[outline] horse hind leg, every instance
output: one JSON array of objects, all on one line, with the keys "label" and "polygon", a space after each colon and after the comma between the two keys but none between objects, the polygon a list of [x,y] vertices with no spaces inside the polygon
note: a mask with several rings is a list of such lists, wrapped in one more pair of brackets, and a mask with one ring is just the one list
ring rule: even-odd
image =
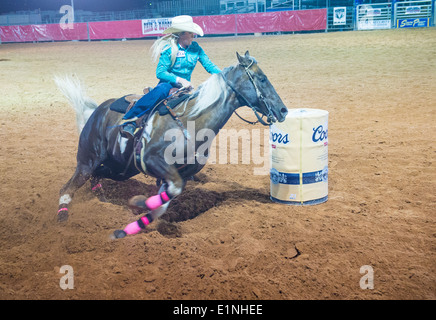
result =
[{"label": "horse hind leg", "polygon": [[107,199],[105,195],[103,186],[100,182],[102,178],[110,176],[111,172],[110,168],[107,167],[103,165],[100,165],[95,169],[91,178],[91,190],[94,195],[101,201],[103,202],[107,202]]},{"label": "horse hind leg", "polygon": [[90,178],[92,174],[92,169],[85,165],[81,165],[79,164],[76,168],[75,172],[71,178],[63,187],[60,192],[59,207],[57,218],[58,222],[63,222],[67,220],[69,215],[68,206],[72,200],[75,192],[87,182]]},{"label": "horse hind leg", "polygon": [[101,201],[103,202],[107,202],[107,200],[105,196],[103,187],[101,183],[100,182],[100,178],[96,177],[93,176],[91,179],[91,190],[94,195]]}]

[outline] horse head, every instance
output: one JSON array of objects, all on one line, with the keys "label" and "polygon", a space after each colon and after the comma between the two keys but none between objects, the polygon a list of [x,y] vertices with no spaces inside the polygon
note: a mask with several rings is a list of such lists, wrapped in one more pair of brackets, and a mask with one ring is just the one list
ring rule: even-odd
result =
[{"label": "horse head", "polygon": [[[239,63],[234,69],[233,80],[230,80],[229,77],[225,79],[227,83],[234,91],[241,105],[250,107],[256,115],[259,121],[265,126],[277,121],[281,122],[285,120],[288,110],[267,77],[259,67],[255,58],[251,57],[247,51],[244,56],[239,55],[239,53],[236,53]],[[262,120],[258,113],[259,113],[267,117],[267,122]]]}]

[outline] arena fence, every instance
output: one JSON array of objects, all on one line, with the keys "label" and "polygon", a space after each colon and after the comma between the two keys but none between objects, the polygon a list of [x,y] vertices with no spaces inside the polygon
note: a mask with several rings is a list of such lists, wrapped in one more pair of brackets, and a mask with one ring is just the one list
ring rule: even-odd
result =
[{"label": "arena fence", "polygon": [[[269,12],[200,16],[194,16],[194,21],[203,27],[206,35],[231,35],[299,32],[361,30],[424,27],[435,26],[435,8],[436,0],[423,0],[365,4],[354,6],[334,7],[306,10],[288,10],[273,12]],[[33,24],[0,26],[0,42],[32,42],[55,41],[72,41],[79,40],[86,41],[112,39],[134,39],[161,36],[163,30],[171,24],[171,18],[161,18],[111,21],[97,21],[74,23],[70,23],[71,17],[64,15],[58,24]]]},{"label": "arena fence", "polygon": [[433,0],[433,7],[432,5],[432,1],[429,0],[425,1],[411,1],[399,2],[395,3],[394,8],[394,23],[397,28],[422,27],[428,27],[434,24],[434,6],[435,2]]},{"label": "arena fence", "polygon": [[343,7],[329,7],[327,13],[327,22],[326,31],[345,31],[354,29],[355,19],[355,12],[354,7],[350,6],[345,6]]},{"label": "arena fence", "polygon": [[[51,41],[81,40],[132,39],[159,36],[171,23],[170,18],[159,18],[153,19],[75,23],[68,23],[33,25],[0,26],[0,37],[2,42],[28,42]],[[193,20],[202,27],[206,35],[231,35],[261,33],[281,32],[321,31],[326,29],[326,9],[288,11],[231,15],[196,16]]]},{"label": "arena fence", "polygon": [[392,27],[392,3],[380,3],[376,4],[370,4],[358,5],[356,8],[356,20],[355,29],[358,30],[388,29]]}]

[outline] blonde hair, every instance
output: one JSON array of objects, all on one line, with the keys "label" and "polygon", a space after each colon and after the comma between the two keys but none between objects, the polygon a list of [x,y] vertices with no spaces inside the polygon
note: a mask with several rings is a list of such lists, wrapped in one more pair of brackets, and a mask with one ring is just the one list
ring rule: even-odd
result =
[{"label": "blonde hair", "polygon": [[178,42],[179,34],[177,33],[173,33],[175,34],[170,34],[156,40],[152,46],[150,50],[151,50],[152,59],[155,63],[156,62],[158,61],[162,52],[171,48],[171,66],[173,66],[177,57],[178,49],[177,40]]}]

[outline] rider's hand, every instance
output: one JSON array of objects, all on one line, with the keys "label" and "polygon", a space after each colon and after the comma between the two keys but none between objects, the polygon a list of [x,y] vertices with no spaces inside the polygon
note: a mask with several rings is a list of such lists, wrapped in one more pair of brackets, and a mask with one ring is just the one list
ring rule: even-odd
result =
[{"label": "rider's hand", "polygon": [[176,82],[182,85],[182,87],[187,88],[193,88],[192,84],[187,80],[179,77],[178,76]]}]

